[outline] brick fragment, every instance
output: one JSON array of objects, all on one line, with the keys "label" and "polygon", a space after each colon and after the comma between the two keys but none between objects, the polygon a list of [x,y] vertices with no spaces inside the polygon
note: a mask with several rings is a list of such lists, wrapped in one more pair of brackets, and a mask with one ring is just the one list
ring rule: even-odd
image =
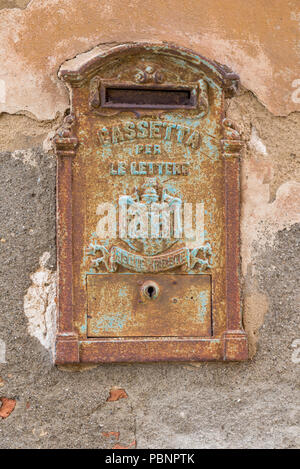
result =
[{"label": "brick fragment", "polygon": [[2,403],[2,405],[0,409],[0,417],[3,419],[7,418],[13,411],[15,408],[16,404],[16,400],[4,397],[1,397],[0,400]]}]

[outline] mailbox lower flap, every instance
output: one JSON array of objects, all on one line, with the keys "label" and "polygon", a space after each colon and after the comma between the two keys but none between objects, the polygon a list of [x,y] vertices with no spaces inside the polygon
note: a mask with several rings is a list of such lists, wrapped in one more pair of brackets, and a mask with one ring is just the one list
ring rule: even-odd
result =
[{"label": "mailbox lower flap", "polygon": [[155,275],[123,274],[87,275],[88,307],[88,337],[156,337],[188,336],[201,337],[211,336],[211,275],[190,275],[170,274]]}]

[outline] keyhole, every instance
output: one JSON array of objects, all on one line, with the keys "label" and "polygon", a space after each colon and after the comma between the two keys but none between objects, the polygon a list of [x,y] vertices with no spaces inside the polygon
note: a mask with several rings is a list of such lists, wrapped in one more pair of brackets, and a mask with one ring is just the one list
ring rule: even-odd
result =
[{"label": "keyhole", "polygon": [[147,293],[150,298],[152,298],[155,294],[155,288],[153,286],[149,286],[146,290]]},{"label": "keyhole", "polygon": [[148,299],[153,300],[158,296],[160,290],[158,284],[151,280],[149,280],[144,283],[141,288],[141,294]]}]

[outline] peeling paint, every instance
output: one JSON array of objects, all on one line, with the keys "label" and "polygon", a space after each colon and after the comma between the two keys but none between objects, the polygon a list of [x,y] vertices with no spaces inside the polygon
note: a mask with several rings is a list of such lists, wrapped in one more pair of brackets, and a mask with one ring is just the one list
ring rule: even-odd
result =
[{"label": "peeling paint", "polygon": [[253,127],[252,130],[250,141],[250,145],[254,150],[263,155],[267,155],[267,150],[265,145],[261,139],[260,138],[255,127]]},{"label": "peeling paint", "polygon": [[246,275],[248,266],[252,264],[252,260],[256,249],[255,242],[259,242],[261,246],[272,243],[277,232],[300,222],[300,183],[295,181],[288,181],[281,185],[277,191],[275,202],[269,203],[270,194],[269,191],[269,185],[263,183],[266,169],[262,168],[262,171],[257,173],[250,167],[257,164],[252,160],[244,164],[247,177],[244,181],[243,196],[244,203],[242,207],[241,233],[242,235],[242,266],[243,274]]},{"label": "peeling paint", "polygon": [[[63,86],[57,79],[56,71],[62,62],[99,44],[115,41],[138,41],[145,38],[172,42],[198,51],[207,57],[227,64],[241,76],[242,83],[254,92],[258,97],[274,114],[285,115],[300,108],[291,98],[293,90],[290,83],[299,78],[295,65],[299,59],[297,40],[298,28],[298,1],[278,0],[275,8],[270,1],[252,0],[251,4],[240,0],[233,0],[227,9],[217,0],[205,1],[204,6],[197,0],[173,1],[170,9],[170,3],[157,0],[146,3],[140,0],[131,1],[67,0],[62,9],[61,0],[32,0],[24,11],[17,8],[3,10],[0,19],[1,60],[2,66],[0,78],[5,80],[7,87],[6,104],[0,104],[0,111],[14,113],[23,110],[30,111],[39,119],[54,118],[57,111],[63,112],[68,106],[68,96]],[[26,1],[19,0],[11,3],[17,5]],[[20,87],[20,76],[26,85]]]},{"label": "peeling paint", "polygon": [[33,274],[30,276],[32,283],[27,292],[24,298],[24,311],[28,321],[28,330],[29,334],[37,338],[44,347],[52,354],[54,353],[54,345],[56,322],[56,273],[49,270],[46,266],[50,256],[49,252],[44,252],[39,261],[40,265],[39,269]]},{"label": "peeling paint", "polygon": [[[25,151],[26,150],[30,152],[35,148],[39,147],[43,144],[45,147],[45,151],[49,151],[50,143],[47,143],[51,137],[52,133],[60,123],[60,115],[58,114],[57,118],[53,121],[39,122],[26,112],[25,114],[11,115],[3,112],[0,116],[0,151],[9,151],[14,152],[17,150]],[[15,156],[22,159],[22,155],[17,153]],[[32,158],[34,162],[36,158]]]},{"label": "peeling paint", "polygon": [[3,9],[12,9],[14,8],[25,9],[30,2],[32,0],[0,0],[0,10]]}]

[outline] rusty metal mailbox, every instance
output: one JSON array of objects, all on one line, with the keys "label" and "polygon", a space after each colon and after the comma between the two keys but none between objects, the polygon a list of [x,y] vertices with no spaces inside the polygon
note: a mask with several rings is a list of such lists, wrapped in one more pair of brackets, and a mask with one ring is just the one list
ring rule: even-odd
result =
[{"label": "rusty metal mailbox", "polygon": [[59,71],[60,78],[66,82],[70,91],[71,109],[54,139],[57,161],[57,240],[59,275],[58,294],[58,328],[56,346],[56,363],[141,361],[242,360],[247,358],[247,339],[241,323],[239,280],[239,157],[242,144],[236,127],[225,117],[225,100],[233,95],[238,85],[238,77],[226,67],[210,61],[191,51],[168,44],[131,43],[99,48],[66,62]]}]

